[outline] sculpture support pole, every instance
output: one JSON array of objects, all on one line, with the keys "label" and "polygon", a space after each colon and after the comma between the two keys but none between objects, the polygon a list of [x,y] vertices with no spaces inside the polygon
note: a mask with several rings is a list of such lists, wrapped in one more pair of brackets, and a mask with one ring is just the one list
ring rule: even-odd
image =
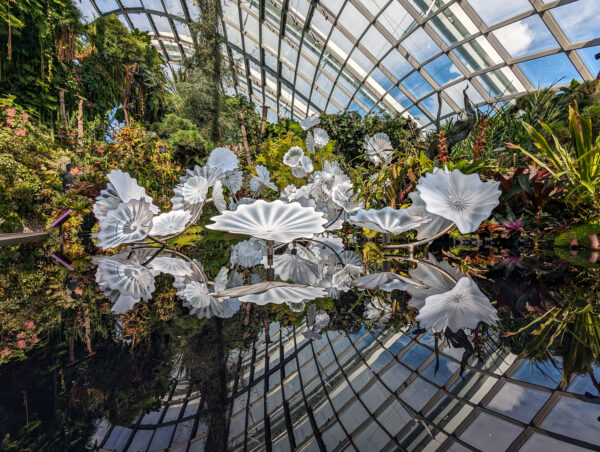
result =
[{"label": "sculpture support pole", "polygon": [[274,281],[274,276],[273,259],[273,249],[274,241],[270,240],[266,240],[267,248],[267,266],[268,264],[267,273],[267,281]]},{"label": "sculpture support pole", "polygon": [[382,248],[387,249],[404,249],[406,248],[410,250],[413,247],[429,243],[446,234],[452,231],[456,226],[453,222],[446,228],[435,235],[431,237],[419,241],[403,244],[387,245],[383,244]]},{"label": "sculpture support pole", "polygon": [[391,234],[389,233],[383,233],[382,240],[384,246],[386,246],[390,245],[391,238]]}]

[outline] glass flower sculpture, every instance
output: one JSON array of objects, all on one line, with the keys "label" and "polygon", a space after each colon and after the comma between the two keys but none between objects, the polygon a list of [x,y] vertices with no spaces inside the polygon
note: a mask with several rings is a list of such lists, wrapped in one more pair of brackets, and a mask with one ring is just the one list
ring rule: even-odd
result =
[{"label": "glass flower sculpture", "polygon": [[428,212],[441,216],[455,223],[461,234],[467,234],[476,231],[481,223],[489,217],[494,208],[498,205],[501,192],[499,188],[499,182],[482,182],[478,174],[464,174],[458,170],[448,171],[438,170],[421,177],[419,183],[416,187],[425,205]]},{"label": "glass flower sculpture", "polygon": [[327,222],[322,213],[318,212],[313,208],[303,207],[298,203],[294,202],[289,204],[279,200],[268,202],[260,199],[251,204],[239,206],[235,211],[227,211],[218,216],[210,218],[214,223],[207,225],[207,229],[219,230],[237,234],[248,235],[262,239],[285,243],[301,238],[310,238],[326,229],[322,226]]},{"label": "glass flower sculpture", "polygon": [[405,209],[395,209],[388,206],[382,209],[359,210],[357,214],[349,218],[350,222],[364,228],[383,233],[388,233],[393,235],[397,235],[417,227],[429,221],[427,217],[420,217],[412,215]]},{"label": "glass flower sculpture", "polygon": [[394,153],[392,144],[387,134],[379,133],[372,137],[366,136],[364,142],[364,149],[370,160],[377,165],[384,163],[386,165],[390,163]]},{"label": "glass flower sculpture", "polygon": [[498,320],[497,311],[491,304],[488,298],[483,294],[474,281],[467,277],[462,277],[450,291],[430,296],[425,300],[425,304],[420,310],[416,320],[420,322],[422,327],[436,331],[443,331],[447,328],[454,332],[464,328],[475,329],[481,321],[489,325],[496,325]]},{"label": "glass flower sculpture", "polygon": [[277,186],[270,180],[270,172],[265,166],[261,165],[256,165],[256,169],[257,175],[252,177],[250,181],[250,187],[254,194],[259,195],[265,191],[270,189],[276,191],[278,190]]},{"label": "glass flower sculpture", "polygon": [[208,168],[214,169],[218,169],[224,172],[228,171],[232,171],[238,168],[239,164],[239,161],[235,153],[229,149],[224,147],[218,147],[213,150],[207,160],[206,164]]}]

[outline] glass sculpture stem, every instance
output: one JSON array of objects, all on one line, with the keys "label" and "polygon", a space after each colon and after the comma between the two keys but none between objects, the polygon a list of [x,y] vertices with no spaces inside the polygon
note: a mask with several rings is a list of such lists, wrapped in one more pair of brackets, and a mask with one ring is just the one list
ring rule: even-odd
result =
[{"label": "glass sculpture stem", "polygon": [[387,249],[404,249],[413,247],[429,243],[446,234],[452,231],[455,227],[457,226],[453,223],[446,228],[433,236],[419,241],[402,244],[387,245],[383,244],[382,248]]}]

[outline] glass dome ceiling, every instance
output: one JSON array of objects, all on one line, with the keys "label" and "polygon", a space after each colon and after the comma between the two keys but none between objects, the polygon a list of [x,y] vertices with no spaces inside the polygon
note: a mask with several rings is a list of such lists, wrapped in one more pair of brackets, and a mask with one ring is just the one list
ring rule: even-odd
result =
[{"label": "glass dome ceiling", "polygon": [[[463,111],[463,92],[465,88],[471,102],[480,107],[511,99],[540,87],[566,85],[572,80],[592,80],[600,69],[600,63],[594,57],[600,50],[600,0],[345,0],[222,0],[221,28],[225,41],[223,51],[234,66],[236,78],[232,91],[248,96],[257,106],[269,105],[269,120],[276,121],[278,117],[302,118],[321,112],[356,111],[362,115],[381,112],[409,114],[424,127],[432,127],[438,114],[438,92],[441,99],[441,117],[445,120]],[[200,17],[200,9],[193,0],[78,0],[86,21],[114,12],[127,27],[147,31],[171,68],[176,68],[193,49],[187,23]]]}]

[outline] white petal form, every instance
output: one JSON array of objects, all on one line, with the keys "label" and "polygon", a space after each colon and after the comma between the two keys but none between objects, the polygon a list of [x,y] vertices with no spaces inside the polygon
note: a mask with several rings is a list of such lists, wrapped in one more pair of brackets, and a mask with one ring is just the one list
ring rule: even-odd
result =
[{"label": "white petal form", "polygon": [[234,152],[227,148],[223,147],[218,147],[213,150],[210,155],[207,161],[207,167],[212,168],[219,169],[223,171],[232,171],[238,168],[239,164],[238,158]]},{"label": "white petal form", "polygon": [[265,305],[271,303],[275,304],[290,303],[298,303],[311,301],[318,298],[322,298],[326,296],[326,290],[322,288],[302,285],[290,285],[283,287],[275,287],[262,293],[246,295],[239,298],[241,301],[254,303],[258,305]]},{"label": "white petal form", "polygon": [[356,201],[357,196],[354,195],[353,189],[353,185],[350,181],[346,181],[341,183],[334,186],[332,190],[332,200],[336,205],[342,209],[347,213],[353,213],[357,211],[363,207],[364,203]]},{"label": "white petal form", "polygon": [[395,290],[399,290],[402,291],[407,290],[408,285],[405,283],[399,280],[395,280],[391,282],[386,284],[385,284],[380,287],[380,290],[382,290],[386,292],[391,292]]},{"label": "white petal form", "polygon": [[208,287],[203,283],[193,281],[187,284],[183,290],[182,295],[185,300],[187,305],[191,308],[199,309],[206,307],[210,304],[213,297],[209,293]]},{"label": "white petal form", "polygon": [[291,184],[287,186],[280,192],[280,199],[284,201],[292,201],[291,197],[293,197],[297,191],[298,190],[294,184]]},{"label": "white petal form", "polygon": [[322,213],[316,212],[314,208],[303,207],[297,202],[288,204],[278,200],[271,202],[267,202],[263,200],[258,200],[252,204],[239,206],[236,211],[228,211],[210,219],[215,222],[206,226],[208,229],[219,230],[237,234],[250,235],[254,237],[266,240],[272,240],[283,243],[287,243],[299,238],[311,238],[316,234],[324,231],[323,225],[327,222]]},{"label": "white petal form", "polygon": [[342,269],[336,272],[332,275],[331,280],[332,287],[339,291],[343,291],[344,292],[350,290],[350,285],[352,282],[354,277],[358,276],[362,272],[363,268],[362,265],[359,267],[351,265],[345,265]]},{"label": "white petal form", "polygon": [[215,278],[213,288],[213,292],[219,292],[226,289],[229,280],[228,275],[228,270],[226,267],[222,267],[219,272],[217,276]]},{"label": "white petal form", "polygon": [[265,166],[261,165],[256,165],[256,169],[257,175],[252,178],[250,182],[250,188],[257,196],[268,189],[272,190],[277,191],[277,187],[270,179],[270,172]]},{"label": "white petal form", "polygon": [[186,175],[180,177],[179,183],[182,184],[186,182],[190,178],[195,176],[199,176],[204,177],[207,181],[209,187],[213,186],[216,181],[221,179],[226,176],[223,171],[219,168],[212,168],[207,166],[201,167],[196,165],[193,170],[187,169],[186,171]]},{"label": "white petal form", "polygon": [[379,133],[371,137],[367,136],[365,137],[364,146],[366,153],[371,154],[379,154],[384,151],[394,149],[388,135],[384,133]]},{"label": "white petal form", "polygon": [[323,337],[322,336],[321,334],[309,329],[302,333],[304,337],[308,340],[319,340]]},{"label": "white petal form", "polygon": [[354,252],[349,250],[339,253],[343,265],[352,265],[361,268],[360,273],[364,272],[364,268],[361,257]]},{"label": "white petal form", "polygon": [[426,210],[426,206],[418,191],[414,191],[409,194],[409,196],[412,201],[412,205],[407,208],[408,212],[412,215],[420,217],[425,217],[431,220],[415,228],[417,231],[417,239],[420,240],[426,239],[434,236],[450,226],[453,222],[441,216],[430,213]]},{"label": "white petal form", "polygon": [[307,176],[307,174],[306,172],[300,164],[299,166],[292,167],[292,175],[297,178],[303,178]]},{"label": "white petal form", "polygon": [[300,125],[302,129],[306,131],[307,130],[311,129],[311,128],[320,124],[320,117],[318,116],[312,116],[304,119],[300,121]]},{"label": "white petal form", "polygon": [[302,168],[307,174],[311,173],[314,169],[314,166],[312,160],[307,156],[303,156],[300,163],[302,167]]},{"label": "white petal form", "polygon": [[190,308],[190,314],[196,315],[199,319],[216,317],[221,318],[231,318],[240,309],[241,305],[240,301],[236,299],[224,299],[212,298],[207,306],[196,308]]},{"label": "white petal form", "polygon": [[240,242],[233,246],[230,258],[232,265],[238,265],[249,268],[260,264],[266,249],[259,241],[252,237],[251,239]]},{"label": "white petal form", "polygon": [[481,223],[489,217],[494,208],[498,205],[500,196],[499,183],[494,181],[482,182],[478,174],[464,174],[456,169],[451,172],[439,171],[421,177],[417,188],[428,212],[441,216],[455,223],[461,234],[467,234],[476,231]]},{"label": "white petal form", "polygon": [[475,329],[481,321],[489,325],[496,325],[498,321],[497,311],[492,305],[487,297],[483,294],[474,281],[467,277],[462,277],[451,291],[431,296],[427,298],[416,319],[425,328],[437,331],[443,331],[447,328],[454,332],[464,328]]},{"label": "white petal form", "polygon": [[383,233],[389,233],[393,235],[397,235],[417,227],[430,220],[423,217],[419,217],[409,214],[406,209],[396,209],[388,206],[382,209],[370,209],[368,210],[360,209],[356,215],[349,218],[349,222],[365,228]]},{"label": "white petal form", "polygon": [[127,173],[118,169],[111,171],[108,175],[109,182],[106,189],[101,191],[97,198],[93,208],[94,214],[99,221],[105,218],[108,212],[117,208],[120,203],[126,203],[132,200],[144,199],[149,205],[152,213],[157,214],[159,211],[158,207],[154,205],[152,197],[146,194],[146,190],[138,185],[137,180],[133,178]]},{"label": "white petal form", "polygon": [[243,184],[243,172],[238,170],[230,171],[223,174],[220,179],[223,185],[229,189],[232,194],[236,194],[241,188]]},{"label": "white petal form", "polygon": [[314,146],[319,149],[320,149],[326,146],[328,143],[330,139],[328,133],[323,129],[319,128],[315,128],[314,130],[313,128]]},{"label": "white petal form", "polygon": [[192,270],[188,264],[188,262],[183,259],[176,257],[159,256],[155,258],[148,264],[148,268],[154,273],[152,274],[165,273],[178,277],[188,276],[192,275]]},{"label": "white petal form", "polygon": [[330,317],[328,313],[324,311],[321,310],[316,313],[315,317],[314,324],[316,330],[320,331],[324,328],[329,325],[330,321]]},{"label": "white petal form", "polygon": [[[381,272],[377,273],[374,273],[357,278],[352,281],[351,287],[355,287],[361,290],[378,290],[392,282],[399,281],[394,287],[398,290],[405,290],[410,285],[423,288],[427,287],[420,282],[421,281],[411,279],[391,272]],[[402,287],[399,283],[404,283],[404,289],[399,289],[397,288]]]},{"label": "white petal form", "polygon": [[227,210],[227,204],[224,197],[223,192],[222,183],[218,180],[213,187],[212,195],[213,203],[220,213]]},{"label": "white petal form", "polygon": [[366,303],[366,309],[364,315],[365,318],[371,320],[377,320],[380,325],[384,324],[390,319],[392,312],[391,305],[385,302],[378,297],[373,297],[368,301]]},{"label": "white petal form", "polygon": [[246,205],[254,203],[257,199],[247,197],[243,197],[236,201],[231,201],[229,205],[230,210],[233,211],[237,210],[238,206],[242,205]]},{"label": "white petal form", "polygon": [[190,211],[174,210],[173,211],[159,215],[153,218],[153,225],[150,234],[154,236],[159,236],[163,237],[179,233],[184,231],[187,224],[191,220],[192,216]]},{"label": "white petal form", "polygon": [[100,230],[98,234],[99,241],[98,246],[105,249],[112,248],[124,243],[129,243],[142,240],[146,238],[152,228],[153,215],[150,210],[150,206],[144,199],[139,200],[131,200],[127,203],[122,203],[114,210],[110,211],[104,219],[100,222]]},{"label": "white petal form", "polygon": [[116,292],[111,297],[111,301],[113,304],[111,308],[111,313],[118,315],[123,314],[129,311],[134,308],[135,304],[137,304],[141,299],[129,296],[120,294]]},{"label": "white petal form", "polygon": [[287,151],[283,158],[283,163],[288,166],[293,168],[300,165],[301,161],[304,156],[304,151],[298,146],[294,146]]},{"label": "white petal form", "polygon": [[307,151],[311,154],[315,154],[315,142],[313,133],[310,131],[308,131],[305,143]]},{"label": "white petal form", "polygon": [[196,205],[201,203],[205,201],[209,186],[207,179],[201,176],[193,176],[186,181],[181,187],[181,193],[183,197],[184,202],[191,205]]},{"label": "white petal form", "polygon": [[432,265],[421,262],[418,262],[416,268],[408,270],[411,278],[422,282],[427,287],[421,288],[411,286],[406,291],[412,295],[407,305],[416,309],[420,309],[424,306],[426,298],[432,295],[440,294],[451,290],[455,284],[463,275],[459,269],[450,265],[447,261],[438,262],[434,256],[430,253],[426,262]]},{"label": "white petal form", "polygon": [[318,278],[318,268],[317,264],[303,258],[294,250],[290,250],[282,255],[275,255],[273,261],[275,272],[283,281],[293,281],[294,283],[307,284],[314,284]]},{"label": "white petal form", "polygon": [[305,302],[293,303],[295,302],[286,302],[286,303],[292,311],[298,313],[304,311],[306,305]]},{"label": "white petal form", "polygon": [[138,264],[123,263],[108,257],[100,256],[94,258],[94,261],[98,266],[96,274],[96,281],[105,294],[108,291],[117,291],[119,294],[139,299],[149,300],[155,290],[154,277],[148,269]]}]

